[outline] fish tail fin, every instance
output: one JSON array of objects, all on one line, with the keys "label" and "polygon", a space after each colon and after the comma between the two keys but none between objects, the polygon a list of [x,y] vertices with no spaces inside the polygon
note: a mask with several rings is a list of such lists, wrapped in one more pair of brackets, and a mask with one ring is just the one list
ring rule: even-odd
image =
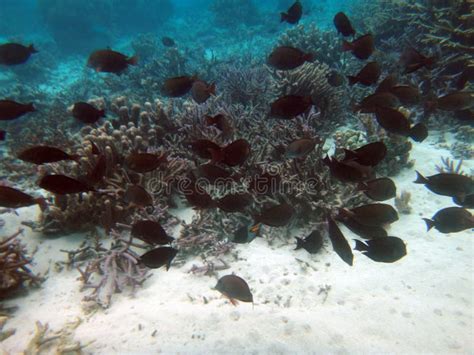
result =
[{"label": "fish tail fin", "polygon": [[35,201],[38,205],[39,206],[41,211],[45,211],[48,207],[48,205],[47,201],[44,197],[40,197],[36,199],[35,200]]},{"label": "fish tail fin", "polygon": [[358,182],[357,189],[357,190],[362,191],[367,191],[368,189],[368,185],[365,183],[364,182],[360,182],[359,184]]},{"label": "fish tail fin", "polygon": [[356,84],[358,82],[358,78],[354,76],[347,76],[348,82],[349,80],[349,85],[352,86]]},{"label": "fish tail fin", "polygon": [[303,247],[303,243],[304,243],[303,239],[299,238],[300,237],[295,237],[296,241],[296,248],[293,250],[297,250],[302,248]]},{"label": "fish tail fin", "polygon": [[217,84],[214,83],[210,84],[207,90],[210,95],[215,96],[216,92],[215,89],[216,91],[216,85]]},{"label": "fish tail fin", "polygon": [[342,50],[343,52],[347,51],[351,51],[353,49],[353,45],[349,42],[345,40],[343,40],[342,45]]},{"label": "fish tail fin", "polygon": [[30,44],[28,47],[29,52],[32,53],[38,53],[38,50],[36,50],[33,44]]},{"label": "fish tail fin", "polygon": [[280,22],[284,22],[287,21],[288,17],[288,15],[286,13],[282,12],[280,14]]},{"label": "fish tail fin", "polygon": [[128,64],[133,65],[137,65],[138,63],[139,57],[136,55],[135,55],[131,57],[127,60]]},{"label": "fish tail fin", "polygon": [[435,223],[433,220],[425,218],[422,219],[425,221],[427,227],[427,231],[431,230],[434,227]]},{"label": "fish tail fin", "polygon": [[368,246],[360,240],[354,239],[356,245],[355,246],[354,250],[361,251],[366,251],[368,250]]},{"label": "fish tail fin", "polygon": [[315,58],[313,53],[307,53],[305,54],[304,54],[303,58],[305,62],[313,62]]},{"label": "fish tail fin", "polygon": [[331,158],[327,155],[325,155],[327,156],[322,159],[323,163],[327,166],[330,166],[331,164]]},{"label": "fish tail fin", "polygon": [[425,178],[422,174],[417,171],[416,170],[417,177],[415,181],[414,182],[414,183],[419,184],[425,184],[429,182],[428,179]]}]

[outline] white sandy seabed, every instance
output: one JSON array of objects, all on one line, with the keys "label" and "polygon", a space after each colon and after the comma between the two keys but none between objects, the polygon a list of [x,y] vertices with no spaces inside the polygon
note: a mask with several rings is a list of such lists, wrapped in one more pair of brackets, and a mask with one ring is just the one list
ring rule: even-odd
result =
[{"label": "white sandy seabed", "polygon": [[[22,236],[31,248],[38,246],[34,270],[49,270],[48,278],[40,288],[6,303],[20,307],[6,324],[6,328],[16,328],[16,333],[0,344],[0,353],[15,354],[23,351],[35,332],[35,321],[47,322],[52,330],[61,329],[66,323],[81,319],[81,323],[74,333],[74,339],[84,344],[94,341],[82,351],[95,354],[154,354],[158,353],[181,354],[248,354],[411,353],[474,353],[474,264],[474,236],[471,230],[453,234],[442,234],[433,229],[428,233],[421,217],[430,217],[438,210],[452,205],[450,198],[433,194],[422,185],[413,184],[415,169],[406,169],[395,178],[399,194],[403,189],[411,192],[412,214],[400,214],[400,220],[391,227],[389,234],[400,237],[407,242],[408,255],[394,264],[375,263],[355,250],[355,266],[349,267],[327,246],[327,252],[312,256],[303,250],[293,251],[290,245],[279,247],[269,246],[264,239],[258,238],[250,244],[237,246],[239,258],[231,263],[230,269],[219,272],[219,276],[234,272],[245,279],[253,292],[255,304],[240,303],[236,308],[212,288],[216,283],[215,277],[193,275],[188,272],[193,264],[202,264],[196,259],[180,267],[172,266],[168,273],[163,269],[155,270],[133,299],[125,293],[114,295],[110,309],[85,314],[80,302],[86,293],[80,291],[77,270],[55,272],[54,262],[66,258],[60,249],[76,249],[82,238],[74,235],[51,240],[29,231]],[[433,137],[421,144],[415,144],[412,153],[416,168],[426,175],[433,175],[441,156],[449,156],[449,152],[435,147]],[[37,208],[19,210],[20,216],[9,215],[1,234],[8,235],[18,229],[20,221],[34,218]],[[473,161],[466,161],[463,168],[468,172],[474,167]],[[348,240],[356,236],[343,228]],[[296,258],[306,261],[312,267],[306,268]]]}]

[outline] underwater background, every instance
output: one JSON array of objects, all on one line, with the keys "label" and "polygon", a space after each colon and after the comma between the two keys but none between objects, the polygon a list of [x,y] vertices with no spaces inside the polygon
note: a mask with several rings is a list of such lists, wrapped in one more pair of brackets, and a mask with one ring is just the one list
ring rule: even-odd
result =
[{"label": "underwater background", "polygon": [[471,354],[474,350],[474,180],[474,93],[474,3],[470,0],[298,0],[0,0],[0,354],[114,354],[265,354],[390,353]]}]

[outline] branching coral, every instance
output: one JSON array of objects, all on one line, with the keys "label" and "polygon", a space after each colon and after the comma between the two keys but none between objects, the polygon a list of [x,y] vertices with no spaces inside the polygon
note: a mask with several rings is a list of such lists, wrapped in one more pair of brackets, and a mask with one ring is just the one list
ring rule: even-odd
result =
[{"label": "branching coral", "polygon": [[105,308],[110,306],[113,294],[122,292],[126,288],[131,288],[132,294],[148,277],[146,267],[139,264],[139,255],[131,249],[132,243],[132,237],[128,240],[124,240],[119,232],[113,231],[111,234],[114,239],[110,248],[105,248],[99,243],[95,248],[96,256],[91,260],[87,264],[83,269],[77,267],[82,276],[83,289],[93,289],[92,293],[83,299],[87,302],[91,301]]},{"label": "branching coral", "polygon": [[25,245],[17,237],[23,232],[20,230],[9,237],[4,237],[0,242],[0,299],[6,297],[11,292],[23,286],[37,286],[42,282],[42,278],[31,271],[29,267],[33,261],[28,255]]}]

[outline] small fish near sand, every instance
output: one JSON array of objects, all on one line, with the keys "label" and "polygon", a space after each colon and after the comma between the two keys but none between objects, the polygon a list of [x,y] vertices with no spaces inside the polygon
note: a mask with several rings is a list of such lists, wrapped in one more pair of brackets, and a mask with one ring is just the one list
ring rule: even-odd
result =
[{"label": "small fish near sand", "polygon": [[256,226],[252,226],[247,224],[244,224],[235,231],[233,235],[230,239],[233,243],[246,244],[252,242],[256,237],[260,236],[261,226],[261,224],[257,224]]},{"label": "small fish near sand", "polygon": [[46,209],[47,205],[46,200],[42,197],[36,198],[17,189],[11,187],[5,186],[0,186],[0,207],[10,208],[14,209],[19,208],[31,206],[38,204],[41,209]]},{"label": "small fish near sand", "polygon": [[431,219],[423,218],[427,226],[428,231],[433,227],[442,233],[455,233],[474,228],[474,216],[467,210],[463,208],[459,207],[450,207],[439,210]]},{"label": "small fish near sand", "polygon": [[171,243],[174,239],[168,235],[159,222],[154,221],[150,220],[141,220],[136,222],[132,225],[131,234],[132,236],[142,240],[147,243],[152,245],[161,244],[159,245],[167,244]]},{"label": "small fish near sand", "polygon": [[0,65],[10,66],[14,66],[18,65],[23,64],[28,61],[28,60],[32,54],[38,53],[33,44],[27,46],[17,43],[8,43],[0,45]]},{"label": "small fish near sand", "polygon": [[417,177],[414,183],[419,184],[423,184],[428,189],[436,194],[444,196],[455,197],[462,202],[466,196],[474,193],[474,181],[471,177],[459,174],[451,173],[441,173],[426,177],[416,170]]},{"label": "small fish near sand", "polygon": [[295,237],[296,241],[296,246],[295,250],[301,249],[305,249],[308,253],[313,254],[315,254],[319,252],[323,246],[324,242],[324,239],[322,235],[319,231],[315,230],[308,235],[308,236],[303,239],[304,238]]},{"label": "small fish near sand", "polygon": [[14,120],[18,118],[31,112],[37,111],[32,103],[24,104],[11,100],[0,100],[0,121],[7,121]]},{"label": "small fish near sand", "polygon": [[364,242],[357,240],[355,240],[356,245],[354,250],[361,251],[363,255],[364,255],[376,262],[391,263],[395,262],[407,255],[406,245],[404,241],[398,237],[386,236],[388,237],[376,238]]},{"label": "small fish near sand", "polygon": [[157,269],[163,267],[161,266],[166,266],[166,271],[168,271],[175,256],[177,255],[178,251],[177,249],[170,247],[161,247],[151,250],[140,256],[139,261],[143,264],[149,268],[153,269]]},{"label": "small fish near sand", "polygon": [[347,240],[339,228],[334,220],[331,216],[327,216],[328,232],[329,236],[333,249],[344,262],[351,266],[353,265],[353,255],[352,250]]},{"label": "small fish near sand", "polygon": [[246,281],[240,277],[236,275],[225,275],[219,279],[215,287],[214,288],[226,297],[228,298],[231,303],[235,306],[239,303],[236,301],[249,302],[253,303],[253,296],[248,285]]}]

